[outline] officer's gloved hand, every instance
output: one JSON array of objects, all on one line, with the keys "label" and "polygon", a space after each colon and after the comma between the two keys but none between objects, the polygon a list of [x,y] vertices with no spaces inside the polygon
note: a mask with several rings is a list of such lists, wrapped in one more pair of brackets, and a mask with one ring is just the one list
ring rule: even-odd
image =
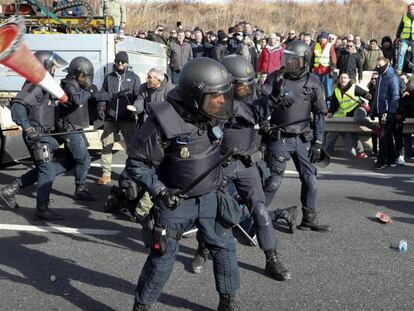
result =
[{"label": "officer's gloved hand", "polygon": [[30,128],[25,129],[25,134],[30,141],[34,143],[38,143],[40,140],[40,136],[38,132],[32,127],[28,127]]},{"label": "officer's gloved hand", "polygon": [[316,143],[313,143],[309,152],[310,161],[311,163],[315,163],[319,160],[321,156],[321,152],[322,146],[320,143],[314,142]]},{"label": "officer's gloved hand", "polygon": [[129,89],[123,89],[125,90],[121,90],[117,93],[113,94],[113,97],[111,97],[115,100],[127,95],[130,94],[131,90]]},{"label": "officer's gloved hand", "polygon": [[259,123],[259,133],[260,135],[264,135],[268,134],[271,130],[271,128],[270,121],[268,120],[264,121]]},{"label": "officer's gloved hand", "polygon": [[85,90],[90,93],[92,94],[90,95],[94,98],[96,95],[98,91],[98,89],[96,85],[94,84],[92,84],[92,85],[86,88]]},{"label": "officer's gloved hand", "polygon": [[271,95],[275,101],[279,100],[282,95],[283,95],[284,91],[284,80],[283,76],[286,70],[285,67],[281,67],[275,76],[272,87],[272,91]]},{"label": "officer's gloved hand", "polygon": [[173,190],[166,187],[165,187],[156,195],[155,200],[155,204],[162,207],[164,206],[173,210],[176,208],[179,203],[179,197],[175,194]]}]

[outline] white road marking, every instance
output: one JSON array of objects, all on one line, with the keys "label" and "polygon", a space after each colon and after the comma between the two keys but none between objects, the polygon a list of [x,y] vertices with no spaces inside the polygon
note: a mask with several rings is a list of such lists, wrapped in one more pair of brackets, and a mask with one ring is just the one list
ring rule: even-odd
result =
[{"label": "white road marking", "polygon": [[120,231],[112,230],[93,229],[83,228],[60,227],[58,226],[40,226],[26,225],[4,224],[0,224],[0,230],[21,231],[38,232],[61,233],[65,233],[77,235],[115,235],[121,232]]}]

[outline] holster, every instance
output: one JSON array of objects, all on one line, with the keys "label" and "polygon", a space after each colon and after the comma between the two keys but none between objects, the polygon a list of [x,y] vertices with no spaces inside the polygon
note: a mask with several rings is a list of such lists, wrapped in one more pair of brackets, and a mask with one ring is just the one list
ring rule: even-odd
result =
[{"label": "holster", "polygon": [[42,144],[39,142],[34,145],[33,146],[33,154],[34,160],[38,163],[45,163],[53,161],[53,152],[49,147],[47,144]]},{"label": "holster", "polygon": [[246,167],[250,167],[254,165],[263,158],[261,151],[259,151],[247,156],[240,156],[240,159],[242,162]]},{"label": "holster", "polygon": [[306,131],[308,132],[302,132],[304,133],[300,134],[301,137],[304,142],[308,142],[313,141],[313,133],[310,131]]},{"label": "holster", "polygon": [[178,241],[182,236],[175,231],[168,228],[162,225],[158,224],[158,219],[159,217],[158,212],[158,208],[154,206],[151,210],[149,214],[145,218],[143,224],[143,241],[146,248],[149,248],[161,255],[165,254],[167,250],[167,236]]}]

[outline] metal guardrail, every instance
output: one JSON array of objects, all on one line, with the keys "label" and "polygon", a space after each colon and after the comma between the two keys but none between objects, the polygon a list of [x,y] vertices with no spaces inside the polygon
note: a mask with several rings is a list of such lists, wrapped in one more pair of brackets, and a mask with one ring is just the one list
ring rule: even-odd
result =
[{"label": "metal guardrail", "polygon": [[[335,118],[325,119],[325,132],[345,132],[366,133],[371,132],[371,129],[365,126],[360,125],[356,123],[352,117],[345,117],[341,118]],[[407,118],[404,122],[404,134],[414,133],[414,118]],[[379,123],[378,117],[374,119],[376,120],[371,120],[367,117],[367,121],[374,125],[378,125]]]}]

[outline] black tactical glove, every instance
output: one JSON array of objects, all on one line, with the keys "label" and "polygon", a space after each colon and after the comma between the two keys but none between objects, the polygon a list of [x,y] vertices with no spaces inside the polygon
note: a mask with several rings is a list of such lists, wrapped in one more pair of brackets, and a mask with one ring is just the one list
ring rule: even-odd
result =
[{"label": "black tactical glove", "polygon": [[313,143],[309,152],[309,156],[310,160],[311,163],[315,163],[319,160],[321,156],[321,152],[322,146],[320,143],[314,142],[316,143]]},{"label": "black tactical glove", "polygon": [[260,123],[259,124],[259,134],[261,135],[265,135],[269,133],[271,129],[271,126],[269,120],[265,120],[267,121],[264,121]]},{"label": "black tactical glove", "polygon": [[174,210],[177,206],[179,203],[179,198],[174,192],[174,191],[166,187],[165,187],[156,195],[155,199],[155,203],[157,206],[170,208],[170,209]]},{"label": "black tactical glove", "polygon": [[285,67],[281,67],[275,76],[272,87],[272,91],[271,95],[275,101],[279,100],[283,95],[284,91],[284,80],[283,76],[285,72]]},{"label": "black tactical glove", "polygon": [[273,82],[271,97],[273,103],[276,107],[281,109],[284,110],[290,107],[294,102],[294,95],[290,93],[286,93],[285,86],[285,81],[283,77],[283,76],[285,72],[285,67],[281,67],[281,68],[277,73]]},{"label": "black tactical glove", "polygon": [[98,89],[96,85],[92,84],[92,85],[86,88],[85,90],[90,93],[92,94],[90,95],[94,98],[96,93],[98,92]]},{"label": "black tactical glove", "polygon": [[40,142],[40,136],[38,132],[32,127],[30,127],[25,130],[25,134],[28,139],[35,144]]},{"label": "black tactical glove", "polygon": [[115,100],[127,95],[130,94],[131,90],[129,89],[123,89],[125,90],[121,90],[117,93],[113,94],[112,99]]}]

